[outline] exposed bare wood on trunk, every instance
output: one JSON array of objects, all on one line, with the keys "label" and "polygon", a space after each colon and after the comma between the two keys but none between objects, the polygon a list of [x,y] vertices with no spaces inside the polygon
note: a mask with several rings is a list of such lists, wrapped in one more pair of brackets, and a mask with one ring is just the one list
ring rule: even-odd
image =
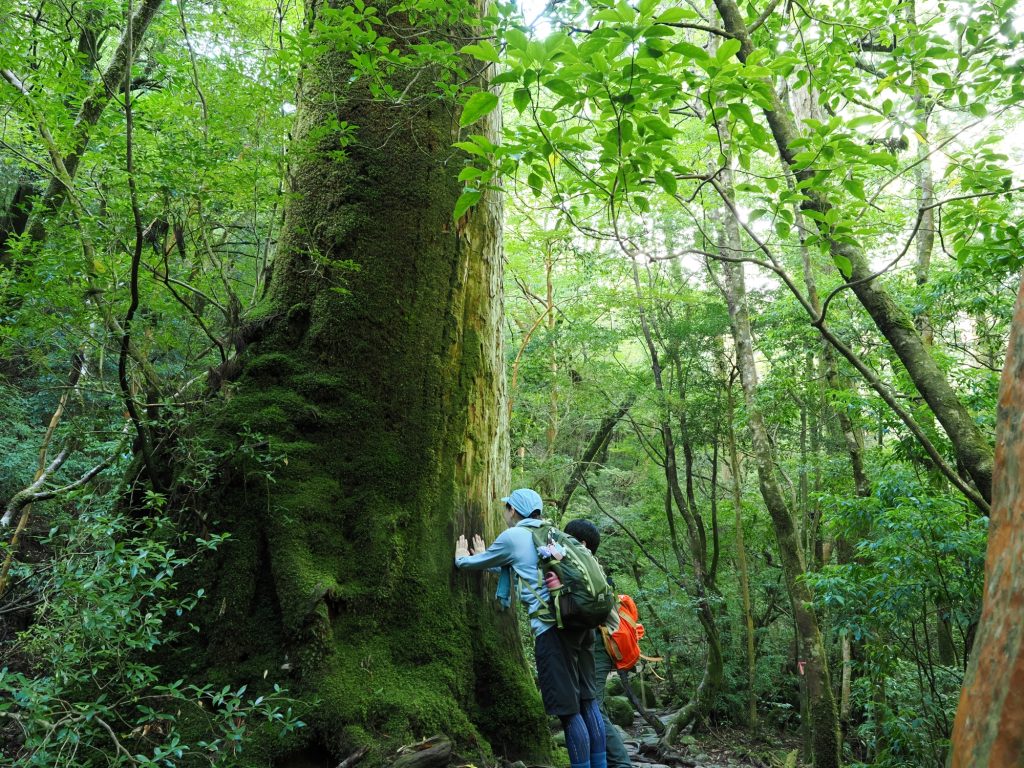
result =
[{"label": "exposed bare wood on trunk", "polygon": [[983,608],[952,733],[951,768],[1019,768],[1024,762],[1024,623],[1021,619],[1024,608],[1024,285],[1023,281],[1018,296],[1011,328],[1008,353],[1002,376],[998,405],[993,499],[986,562]]}]

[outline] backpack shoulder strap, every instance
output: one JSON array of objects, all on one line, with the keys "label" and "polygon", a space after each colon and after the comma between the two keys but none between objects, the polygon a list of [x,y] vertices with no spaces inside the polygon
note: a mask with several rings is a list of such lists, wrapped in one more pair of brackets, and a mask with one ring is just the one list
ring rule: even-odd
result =
[{"label": "backpack shoulder strap", "polygon": [[610,657],[617,662],[621,661],[623,658],[623,654],[611,637],[611,633],[603,625],[600,629],[605,648]]}]

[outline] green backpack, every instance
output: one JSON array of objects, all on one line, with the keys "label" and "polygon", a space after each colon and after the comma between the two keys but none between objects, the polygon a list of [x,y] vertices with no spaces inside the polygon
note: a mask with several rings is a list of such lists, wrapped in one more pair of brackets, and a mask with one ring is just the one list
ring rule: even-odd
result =
[{"label": "green backpack", "polygon": [[[531,585],[526,584],[541,603],[541,608],[530,615],[565,629],[594,629],[604,624],[617,601],[617,597],[597,560],[584,544],[545,521],[542,525],[530,528],[538,553],[538,582],[536,591]],[[562,586],[550,591],[551,599],[547,605],[539,599],[539,588],[543,586],[545,574],[550,571],[556,572]]]}]

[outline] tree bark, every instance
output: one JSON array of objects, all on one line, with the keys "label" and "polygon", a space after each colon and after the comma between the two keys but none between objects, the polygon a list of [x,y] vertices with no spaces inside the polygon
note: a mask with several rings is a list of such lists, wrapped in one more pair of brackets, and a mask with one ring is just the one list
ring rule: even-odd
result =
[{"label": "tree bark", "polygon": [[735,523],[736,551],[745,628],[747,663],[747,694],[748,724],[753,729],[757,729],[758,723],[756,688],[756,656],[754,623],[751,599],[747,558],[744,539],[741,475],[734,428],[735,419],[734,408],[733,381],[730,382],[727,394],[728,424],[727,433]]},{"label": "tree bark", "polygon": [[[329,34],[341,15],[312,0],[306,8],[314,39],[325,33],[321,52],[305,67],[300,85],[292,184],[280,249],[270,277],[262,338],[246,352],[243,372],[212,422],[220,440],[229,445],[244,431],[261,437],[238,451],[230,464],[222,497],[209,502],[231,539],[207,565],[203,648],[185,650],[214,677],[235,683],[277,680],[307,706],[298,746],[282,756],[278,741],[267,749],[278,767],[314,760],[330,765],[366,746],[379,758],[400,744],[440,733],[459,746],[545,761],[549,752],[547,721],[523,655],[513,614],[497,609],[491,579],[453,569],[453,541],[461,533],[495,537],[500,527],[499,502],[509,486],[507,420],[501,317],[503,307],[500,198],[491,193],[457,222],[451,216],[460,188],[451,148],[457,122],[457,106],[434,91],[430,71],[411,72],[392,83],[404,97],[398,104],[373,97],[365,83],[351,80],[347,52],[337,49]],[[475,31],[468,27],[422,30],[422,39],[469,40]],[[412,23],[382,6],[378,14],[416,38]],[[494,113],[473,131],[496,135],[499,117]],[[355,125],[354,139],[344,144],[332,125]],[[262,467],[275,462],[271,478]]]},{"label": "tree bark", "polygon": [[1024,764],[1024,625],[1021,621],[1021,607],[1024,603],[1024,417],[1024,286],[1022,282],[1012,322],[1007,359],[1002,373],[997,420],[994,484],[982,612],[953,729],[950,765],[954,768],[1010,768]]},{"label": "tree bark", "polygon": [[[741,382],[747,411],[747,422],[762,496],[773,524],[788,592],[791,598],[810,712],[814,761],[816,768],[833,768],[841,764],[838,717],[831,687],[827,656],[812,605],[813,597],[802,577],[806,570],[799,535],[775,474],[771,443],[757,399],[758,381],[750,322],[746,306],[745,284],[741,265],[733,262],[723,264],[724,292],[731,321]],[[740,253],[739,230],[735,218],[727,210],[722,227],[722,249],[730,259]],[[726,188],[731,190],[731,179],[727,179]]]}]

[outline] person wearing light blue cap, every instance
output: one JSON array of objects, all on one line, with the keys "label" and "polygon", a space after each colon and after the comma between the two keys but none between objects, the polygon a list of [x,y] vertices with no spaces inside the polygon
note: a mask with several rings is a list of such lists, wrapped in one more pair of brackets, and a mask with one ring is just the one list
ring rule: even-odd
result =
[{"label": "person wearing light blue cap", "polygon": [[594,634],[592,630],[570,630],[558,628],[542,610],[550,599],[544,576],[539,573],[537,547],[530,529],[542,525],[543,500],[533,489],[521,488],[504,497],[506,528],[488,548],[479,534],[473,537],[472,549],[464,534],[456,540],[455,564],[458,569],[495,571],[500,574],[497,597],[506,608],[511,604],[511,585],[515,580],[519,599],[526,606],[534,636],[539,685],[547,714],[559,717],[565,733],[571,768],[607,768],[606,735],[603,719],[598,705],[594,661]]}]

